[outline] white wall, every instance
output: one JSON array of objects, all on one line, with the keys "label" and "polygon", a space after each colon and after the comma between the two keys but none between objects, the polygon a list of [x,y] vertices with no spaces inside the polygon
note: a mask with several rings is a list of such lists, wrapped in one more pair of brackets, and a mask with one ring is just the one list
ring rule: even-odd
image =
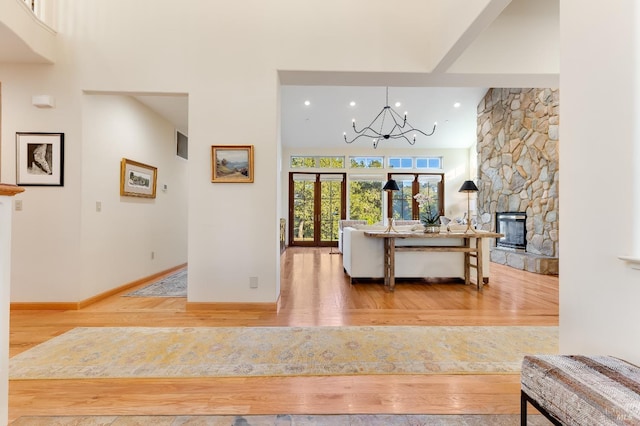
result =
[{"label": "white wall", "polygon": [[[13,220],[11,301],[80,301],[78,291],[81,275],[68,272],[77,271],[81,257],[80,247],[81,145],[81,114],[79,109],[72,106],[74,102],[68,78],[64,78],[65,68],[37,65],[0,65],[0,81],[2,85],[2,133],[1,180],[6,183],[16,183],[16,169],[15,132],[60,132],[65,134],[64,187],[29,187],[15,198],[23,202],[23,209],[14,213]],[[37,94],[48,94],[54,96],[57,107],[52,109],[39,109],[31,105],[31,97]]]},{"label": "white wall", "polygon": [[[621,255],[634,255],[639,258],[640,177],[639,168],[640,136],[638,116],[640,112],[639,73],[640,50],[638,2],[616,2],[606,5],[578,0],[562,0],[561,5],[561,40],[562,76],[560,86],[561,100],[560,187],[560,239],[562,243],[560,257],[560,351],[566,353],[607,354],[625,358],[636,364],[640,363],[640,271],[631,269],[617,258]],[[605,230],[596,231],[598,224],[606,223]]]},{"label": "white wall", "polygon": [[8,389],[9,367],[10,305],[10,290],[11,248],[11,240],[13,197],[11,196],[0,195],[0,422],[5,423],[8,421]]}]

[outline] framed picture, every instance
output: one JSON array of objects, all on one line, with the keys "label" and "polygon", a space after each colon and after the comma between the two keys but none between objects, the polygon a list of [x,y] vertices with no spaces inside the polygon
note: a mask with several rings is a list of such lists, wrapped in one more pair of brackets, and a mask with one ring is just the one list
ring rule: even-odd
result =
[{"label": "framed picture", "polygon": [[63,186],[64,166],[64,133],[38,133],[18,132],[16,135],[16,184],[22,186]]},{"label": "framed picture", "polygon": [[149,165],[123,158],[121,162],[120,196],[130,196],[148,198],[156,198],[157,174],[157,168]]},{"label": "framed picture", "polygon": [[212,182],[221,182],[250,183],[254,181],[254,150],[253,145],[212,145]]}]

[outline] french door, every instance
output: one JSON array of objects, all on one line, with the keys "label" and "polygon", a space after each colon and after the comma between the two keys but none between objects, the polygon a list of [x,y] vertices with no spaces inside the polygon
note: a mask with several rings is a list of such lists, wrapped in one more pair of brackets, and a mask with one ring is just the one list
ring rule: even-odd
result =
[{"label": "french door", "polygon": [[289,245],[318,246],[337,246],[338,234],[338,221],[346,217],[346,181],[344,173],[290,173],[289,180]]}]

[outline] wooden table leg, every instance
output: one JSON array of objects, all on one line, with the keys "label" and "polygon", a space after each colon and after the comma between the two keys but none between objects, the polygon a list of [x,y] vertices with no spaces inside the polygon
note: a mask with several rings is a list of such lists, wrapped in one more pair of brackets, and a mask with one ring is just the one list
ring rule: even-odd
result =
[{"label": "wooden table leg", "polygon": [[[465,285],[469,285],[470,283],[470,268],[471,270],[470,261],[470,251],[465,251],[464,254],[464,277]],[[463,239],[465,248],[469,249],[470,247],[470,238],[465,238]]]},{"label": "wooden table leg", "polygon": [[484,283],[483,270],[483,261],[482,238],[476,238],[476,252],[477,256],[476,259],[477,265],[476,269],[477,273],[477,287],[478,291],[482,291]]},{"label": "wooden table leg", "polygon": [[384,280],[385,288],[391,291],[394,291],[395,283],[395,238],[389,237],[384,237]]},{"label": "wooden table leg", "polygon": [[384,263],[383,267],[384,279],[384,285],[386,289],[390,289],[390,272],[389,268],[390,258],[390,245],[389,238],[383,238],[384,248]]}]

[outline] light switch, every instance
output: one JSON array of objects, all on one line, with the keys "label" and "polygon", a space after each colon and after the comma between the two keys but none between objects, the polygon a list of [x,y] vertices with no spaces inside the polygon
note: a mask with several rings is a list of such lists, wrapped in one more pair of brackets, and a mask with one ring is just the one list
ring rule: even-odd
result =
[{"label": "light switch", "polygon": [[16,199],[15,202],[15,210],[18,211],[22,211],[23,207],[22,200]]},{"label": "light switch", "polygon": [[96,201],[96,212],[101,212],[102,207],[101,202],[102,201]]}]

